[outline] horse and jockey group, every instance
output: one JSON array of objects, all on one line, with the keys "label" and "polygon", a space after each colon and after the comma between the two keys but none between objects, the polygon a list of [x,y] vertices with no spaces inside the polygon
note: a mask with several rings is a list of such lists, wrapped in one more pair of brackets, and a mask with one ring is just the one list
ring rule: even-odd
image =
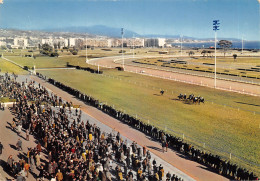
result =
[{"label": "horse and jockey group", "polygon": [[199,96],[195,97],[194,94],[190,94],[187,98],[186,94],[182,94],[180,93],[178,97],[179,100],[183,100],[192,101],[194,103],[198,103],[199,105],[202,101],[203,104],[205,101],[203,97]]}]

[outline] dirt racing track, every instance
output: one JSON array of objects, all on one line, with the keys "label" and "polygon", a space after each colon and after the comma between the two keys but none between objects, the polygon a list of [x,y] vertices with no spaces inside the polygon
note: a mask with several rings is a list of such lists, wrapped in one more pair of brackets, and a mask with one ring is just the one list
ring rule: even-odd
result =
[{"label": "dirt racing track", "polygon": [[[181,73],[158,69],[152,68],[143,67],[136,65],[130,65],[128,62],[132,61],[134,57],[130,56],[125,56],[124,59],[125,64],[124,65],[125,71],[142,74],[150,76],[182,82],[197,85],[209,87],[214,88],[214,79],[212,78],[207,77],[198,75],[197,76],[189,74]],[[222,90],[235,92],[243,94],[246,94],[254,96],[260,96],[260,85],[235,81],[226,80],[222,79],[217,79],[217,87],[215,88]],[[93,59],[89,60],[89,63],[94,65],[98,65],[102,67],[113,68],[120,66],[122,66],[122,58],[117,56],[118,57],[108,57]],[[147,57],[142,57],[145,58]]]}]

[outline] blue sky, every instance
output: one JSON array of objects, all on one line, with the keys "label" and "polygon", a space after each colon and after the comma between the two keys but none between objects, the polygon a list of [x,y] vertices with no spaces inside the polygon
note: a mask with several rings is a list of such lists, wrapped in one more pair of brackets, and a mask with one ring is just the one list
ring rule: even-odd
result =
[{"label": "blue sky", "polygon": [[57,28],[75,26],[81,26],[104,25],[118,28],[123,27],[141,34],[181,35],[202,38],[210,38],[214,37],[214,33],[212,29],[212,20],[216,19],[220,19],[220,31],[218,31],[218,36],[228,38],[243,38],[249,40],[260,40],[260,5],[258,0],[4,0],[4,4],[0,4],[0,28],[36,29]]}]

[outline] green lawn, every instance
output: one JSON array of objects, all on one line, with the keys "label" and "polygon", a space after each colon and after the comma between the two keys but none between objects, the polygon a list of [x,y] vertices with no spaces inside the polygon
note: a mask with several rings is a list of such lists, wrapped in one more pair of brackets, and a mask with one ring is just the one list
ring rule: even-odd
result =
[{"label": "green lawn", "polygon": [[5,72],[19,74],[24,74],[28,73],[28,72],[17,66],[5,60],[0,58],[0,66],[1,72]]},{"label": "green lawn", "polygon": [[64,67],[66,66],[66,62],[65,62],[61,59],[54,57],[36,57],[36,59],[29,57],[11,56],[4,56],[7,58],[23,66],[27,66],[31,69],[35,64],[37,70],[37,68],[59,67]]},{"label": "green lawn", "polygon": [[[260,118],[259,114],[254,115],[252,111],[260,112],[260,97],[255,97],[222,91],[160,79],[118,71],[104,70],[104,75],[99,75],[77,70],[55,70],[50,71],[40,71],[40,73],[71,86],[110,105],[114,105],[117,110],[124,110],[128,113],[142,119],[145,122],[149,122],[163,129],[167,126],[167,129],[170,133],[180,137],[184,134],[186,140],[202,148],[204,142],[206,146],[205,149],[215,154],[228,158],[230,151],[233,155],[231,161],[236,162],[244,166],[253,170],[259,174],[260,170],[259,166],[248,165],[243,161],[237,159],[234,155],[238,156],[256,164],[260,164],[260,134],[259,130]],[[206,100],[206,104],[196,105],[186,104],[175,99],[179,93],[184,93],[189,94],[194,93],[203,96]],[[160,88],[167,90],[164,96],[159,96],[159,92]],[[212,148],[216,148],[224,152],[220,152]],[[168,129],[175,130],[176,134]],[[73,80],[68,78],[73,76]],[[241,108],[238,111],[237,107]]]}]

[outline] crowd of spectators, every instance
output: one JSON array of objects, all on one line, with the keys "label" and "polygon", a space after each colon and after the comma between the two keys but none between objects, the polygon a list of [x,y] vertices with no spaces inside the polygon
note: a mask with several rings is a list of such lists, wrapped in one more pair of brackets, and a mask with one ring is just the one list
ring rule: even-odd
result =
[{"label": "crowd of spectators", "polygon": [[258,177],[252,172],[244,168],[243,168],[236,164],[232,163],[228,160],[222,159],[220,156],[211,154],[196,148],[192,145],[186,142],[180,138],[167,133],[154,126],[147,124],[136,118],[121,111],[117,110],[111,106],[107,105],[92,97],[53,79],[47,78],[41,74],[37,73],[38,77],[44,79],[50,83],[63,90],[74,96],[85,103],[92,106],[97,108],[111,116],[132,127],[140,131],[161,142],[163,150],[169,148],[176,150],[180,152],[191,159],[207,166],[213,169],[218,173],[222,175],[231,179],[244,180],[258,180]]},{"label": "crowd of spectators", "polygon": [[[23,180],[31,174],[38,180],[43,180],[46,178],[50,180],[77,180],[82,181],[89,180],[91,181],[100,180],[104,181],[109,180],[124,180],[128,181],[135,180],[170,180],[179,181],[183,179],[171,173],[164,173],[164,167],[152,158],[150,153],[145,146],[141,147],[134,141],[131,143],[123,139],[119,132],[115,133],[114,132],[106,133],[94,124],[82,119],[82,112],[79,110],[72,111],[72,102],[63,101],[62,98],[55,95],[39,84],[31,81],[27,83],[24,82],[20,83],[14,80],[10,75],[1,76],[0,85],[0,93],[13,99],[17,99],[15,103],[9,108],[15,117],[9,127],[19,135],[24,132],[26,136],[26,141],[30,141],[30,135],[33,135],[38,141],[36,147],[28,148],[24,148],[20,137],[17,142],[16,148],[19,152],[18,156],[21,160],[14,160],[12,155],[9,156],[6,163],[8,172],[12,174],[18,181]],[[39,170],[39,175],[35,174],[35,169]],[[44,160],[43,154],[47,155]]]}]

